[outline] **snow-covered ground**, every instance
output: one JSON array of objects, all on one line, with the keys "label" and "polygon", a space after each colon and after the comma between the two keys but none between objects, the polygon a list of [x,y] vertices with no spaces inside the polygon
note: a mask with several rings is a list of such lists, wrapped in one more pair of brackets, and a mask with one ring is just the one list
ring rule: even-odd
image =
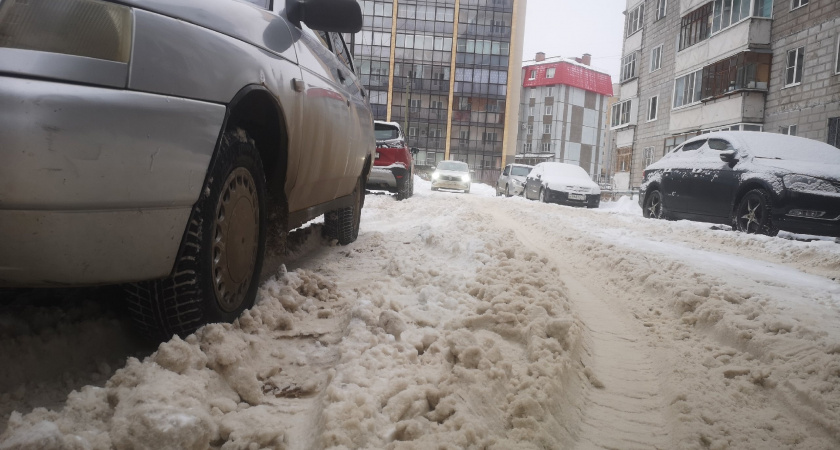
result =
[{"label": "snow-covered ground", "polygon": [[56,312],[0,312],[0,431],[0,449],[70,448],[229,449],[262,448],[397,448],[840,449],[840,246],[830,240],[802,240],[746,235],[699,223],[645,220],[637,204],[626,198],[593,211],[496,196],[492,188],[474,184],[471,193],[431,192],[429,183],[416,178],[416,196],[398,203],[389,195],[368,195],[358,242],[337,247],[319,237],[319,223],[299,232],[294,252],[262,286],[257,305],[233,324],[210,324],[184,340],[173,338],[148,356],[111,313],[93,313],[91,318],[71,308],[74,320],[58,321]]}]

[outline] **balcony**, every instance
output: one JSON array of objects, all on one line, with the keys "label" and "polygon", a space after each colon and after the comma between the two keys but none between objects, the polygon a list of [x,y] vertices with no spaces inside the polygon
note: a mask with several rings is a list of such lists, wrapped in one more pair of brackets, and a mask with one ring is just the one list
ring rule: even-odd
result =
[{"label": "balcony", "polygon": [[675,67],[675,73],[680,74],[697,69],[712,62],[749,49],[760,49],[769,48],[772,19],[751,17],[714,34],[708,39],[685,49],[677,53]]},{"label": "balcony", "polygon": [[763,123],[764,113],[765,94],[761,92],[753,92],[748,91],[737,93],[725,97],[709,100],[697,105],[670,111],[669,133],[675,134],[736,123]]}]

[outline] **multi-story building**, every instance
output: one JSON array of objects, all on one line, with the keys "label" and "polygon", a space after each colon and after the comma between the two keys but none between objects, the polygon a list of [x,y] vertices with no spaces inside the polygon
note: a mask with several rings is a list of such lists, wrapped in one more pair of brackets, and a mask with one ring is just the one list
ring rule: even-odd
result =
[{"label": "multi-story building", "polygon": [[512,162],[516,136],[516,110],[518,106],[525,0],[360,0],[364,17],[364,29],[350,38],[360,77],[367,89],[376,119],[397,122],[403,125],[410,147],[418,147],[417,164],[432,166],[446,158],[467,162],[475,171],[474,179],[494,182],[508,156]]},{"label": "multi-story building", "polygon": [[590,68],[591,57],[588,53],[576,59],[546,58],[544,53],[538,53],[535,60],[523,62],[523,79],[519,110],[519,130],[516,161],[525,164],[534,164],[545,161],[556,161],[580,165],[595,179],[599,178],[606,138],[608,98],[612,96],[612,84],[610,75]]},{"label": "multi-story building", "polygon": [[645,167],[688,138],[701,133],[719,130],[740,130],[790,133],[838,145],[840,125],[840,3],[835,0],[627,0],[625,34],[620,81],[620,101],[612,108],[611,127],[616,137],[616,162],[630,161],[615,177],[627,179],[627,188],[639,187]]}]

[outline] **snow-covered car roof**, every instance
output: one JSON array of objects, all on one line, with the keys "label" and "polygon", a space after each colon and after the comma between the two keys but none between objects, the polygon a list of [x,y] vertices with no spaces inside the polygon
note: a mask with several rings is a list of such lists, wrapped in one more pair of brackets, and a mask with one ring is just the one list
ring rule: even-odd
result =
[{"label": "snow-covered car roof", "polygon": [[402,129],[399,123],[395,122],[391,122],[375,120],[373,125],[384,125],[394,127],[400,130]]},{"label": "snow-covered car roof", "polygon": [[840,149],[824,143],[811,139],[774,133],[743,131],[724,131],[706,134],[687,140],[686,143],[705,139],[720,138],[730,141],[736,149],[755,157],[787,160],[810,161],[831,164],[840,164]]},{"label": "snow-covered car roof", "polygon": [[538,165],[541,166],[547,175],[556,177],[577,178],[590,180],[591,179],[588,173],[581,167],[576,165],[557,162],[545,162]]}]

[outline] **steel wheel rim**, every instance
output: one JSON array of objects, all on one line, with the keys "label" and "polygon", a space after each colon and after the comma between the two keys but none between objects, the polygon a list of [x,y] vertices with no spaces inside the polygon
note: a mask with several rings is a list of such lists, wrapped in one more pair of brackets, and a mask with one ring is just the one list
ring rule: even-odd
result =
[{"label": "steel wheel rim", "polygon": [[649,198],[648,205],[647,209],[649,217],[660,218],[661,210],[661,197],[658,192],[653,192]]},{"label": "steel wheel rim", "polygon": [[212,260],[213,285],[219,307],[226,312],[233,312],[241,306],[247,296],[253,275],[257,255],[259,232],[259,209],[258,196],[252,175],[246,168],[238,167],[230,174],[223,185],[217,206],[213,227]]},{"label": "steel wheel rim", "polygon": [[[739,214],[739,228],[746,233],[759,233],[763,224],[765,212],[763,206],[763,202],[761,198],[755,195],[750,195],[745,200]],[[750,227],[754,225],[754,231]]]}]

